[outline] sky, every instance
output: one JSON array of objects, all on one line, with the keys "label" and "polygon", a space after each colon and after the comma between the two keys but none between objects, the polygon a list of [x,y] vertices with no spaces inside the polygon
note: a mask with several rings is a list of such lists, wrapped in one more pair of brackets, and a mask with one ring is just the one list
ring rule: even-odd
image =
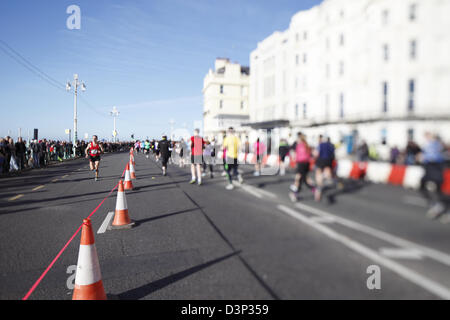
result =
[{"label": "sky", "polygon": [[[139,0],[1,0],[0,8],[0,136],[18,137],[19,127],[24,138],[32,137],[34,128],[39,128],[39,138],[66,139],[65,129],[73,129],[73,94],[64,90],[65,85],[77,73],[88,89],[78,94],[78,137],[83,139],[85,134],[97,134],[100,139],[112,139],[113,119],[109,113],[115,105],[120,113],[117,122],[118,139],[128,140],[132,134],[141,139],[159,137],[163,134],[170,134],[170,120],[174,120],[173,129],[185,128],[190,132],[201,124],[203,104],[202,91],[203,79],[218,57],[226,57],[243,65],[249,65],[249,55],[259,42],[276,31],[288,29],[291,17],[298,11],[308,9],[318,4],[321,0]],[[81,11],[81,29],[67,29],[66,22],[70,15],[66,11],[70,5],[78,5]],[[50,83],[42,78],[40,71],[51,77]]]}]

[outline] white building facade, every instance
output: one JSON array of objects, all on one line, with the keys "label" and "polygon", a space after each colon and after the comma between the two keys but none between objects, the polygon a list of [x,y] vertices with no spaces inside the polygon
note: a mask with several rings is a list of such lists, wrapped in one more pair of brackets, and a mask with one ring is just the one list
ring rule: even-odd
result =
[{"label": "white building facade", "polygon": [[344,141],[349,153],[357,142],[365,140],[368,144],[404,148],[409,138],[423,145],[425,131],[431,131],[440,135],[444,142],[450,143],[450,18],[450,0],[326,0],[321,4],[293,16],[288,30],[275,33],[262,41],[250,55],[250,122],[254,130],[251,137],[262,134],[265,129],[271,129],[272,139],[275,145],[279,138],[294,139],[297,131],[305,132],[312,143],[316,142],[319,134],[327,135],[335,142]]},{"label": "white building facade", "polygon": [[247,123],[249,120],[249,104],[248,100],[249,92],[249,68],[241,66],[240,64],[231,62],[225,58],[218,58],[215,62],[215,70],[210,69],[204,80],[203,92],[204,100],[203,121],[204,131],[204,135],[211,138],[214,136],[220,142],[223,134],[229,127],[233,127],[238,135],[242,138],[247,134],[248,128],[243,127],[241,123]]}]

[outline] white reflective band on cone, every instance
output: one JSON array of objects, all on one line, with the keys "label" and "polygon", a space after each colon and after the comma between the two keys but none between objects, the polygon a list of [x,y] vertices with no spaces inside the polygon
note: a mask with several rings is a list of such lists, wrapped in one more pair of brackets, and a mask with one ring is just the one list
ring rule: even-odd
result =
[{"label": "white reflective band on cone", "polygon": [[127,208],[127,201],[125,195],[124,197],[124,192],[118,192],[117,196],[116,205],[116,210],[126,210]]},{"label": "white reflective band on cone", "polygon": [[100,267],[99,263],[96,249],[95,244],[90,245],[80,245],[76,274],[75,283],[77,285],[89,285],[97,282],[101,280],[101,276]]}]

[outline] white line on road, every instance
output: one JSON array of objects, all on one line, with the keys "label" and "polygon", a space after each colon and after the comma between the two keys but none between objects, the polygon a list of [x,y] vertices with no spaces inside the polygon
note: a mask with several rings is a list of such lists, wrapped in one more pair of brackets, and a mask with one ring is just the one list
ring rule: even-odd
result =
[{"label": "white line on road", "polygon": [[424,257],[423,256],[422,252],[415,249],[403,248],[380,248],[379,251],[380,254],[386,257],[397,259],[403,259],[420,260]]},{"label": "white line on road", "polygon": [[32,191],[36,191],[45,187],[44,185],[40,185],[40,186],[33,188]]},{"label": "white line on road", "polygon": [[256,191],[248,187],[249,186],[241,185],[242,189],[258,198],[262,199],[264,197]]},{"label": "white line on road", "polygon": [[423,288],[443,299],[450,300],[450,290],[447,288],[417,273],[416,272],[401,265],[396,262],[382,256],[373,250],[345,236],[334,231],[326,226],[320,224],[301,214],[294,210],[283,205],[278,205],[278,209],[291,216],[312,227],[326,235],[330,238],[341,243],[352,250],[385,267],[396,273],[402,277]]},{"label": "white line on road", "polygon": [[65,178],[69,176],[70,175],[65,175],[61,178]]},{"label": "white line on road", "polygon": [[426,247],[409,241],[393,235],[356,222],[337,216],[316,208],[303,204],[297,203],[296,206],[298,208],[320,216],[325,216],[334,218],[336,222],[349,228],[365,233],[382,240],[394,244],[395,246],[407,248],[413,248],[422,252],[422,253],[430,258],[440,262],[446,265],[450,266],[450,255],[437,250]]},{"label": "white line on road", "polygon": [[102,224],[98,230],[97,234],[99,234],[104,233],[109,225],[112,218],[115,212],[109,212],[106,217]]}]

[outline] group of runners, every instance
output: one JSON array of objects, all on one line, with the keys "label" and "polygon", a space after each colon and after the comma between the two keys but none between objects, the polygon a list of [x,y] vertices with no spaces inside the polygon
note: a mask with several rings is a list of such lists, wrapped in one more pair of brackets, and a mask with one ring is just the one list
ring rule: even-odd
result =
[{"label": "group of runners", "polygon": [[[280,175],[284,175],[286,170],[285,158],[295,152],[295,175],[294,182],[290,187],[289,195],[292,201],[298,201],[300,192],[304,185],[312,191],[316,201],[320,201],[324,189],[335,184],[333,169],[335,161],[334,145],[329,140],[320,135],[317,148],[310,148],[305,135],[300,132],[294,144],[290,146],[285,139],[280,142],[279,152],[280,160]],[[202,137],[199,129],[195,129],[189,140],[191,176],[190,184],[202,185],[202,178],[206,176],[206,171],[209,170],[210,178],[214,178],[214,168],[216,164],[216,150],[222,150],[223,176],[227,177],[228,184],[225,189],[230,190],[234,189],[233,179],[238,184],[243,184],[243,178],[239,170],[238,156],[241,149],[241,140],[235,133],[234,128],[230,127],[224,135],[222,144],[218,146],[214,142]],[[152,152],[156,160],[161,162],[163,176],[167,176],[167,167],[170,162],[174,163],[171,156],[174,149],[178,156],[180,167],[184,167],[184,160],[188,146],[183,140],[177,142],[169,140],[165,134],[160,140],[147,140],[143,142],[137,141],[134,145],[136,151],[144,153],[148,159]],[[86,156],[90,161],[90,169],[95,172],[95,181],[98,181],[99,175],[100,156],[104,151],[102,147],[98,142],[98,138],[95,134],[86,149]],[[256,160],[254,175],[258,176],[261,172],[261,160],[266,148],[258,138],[254,145]],[[316,168],[314,176],[309,174],[312,167]]]}]

